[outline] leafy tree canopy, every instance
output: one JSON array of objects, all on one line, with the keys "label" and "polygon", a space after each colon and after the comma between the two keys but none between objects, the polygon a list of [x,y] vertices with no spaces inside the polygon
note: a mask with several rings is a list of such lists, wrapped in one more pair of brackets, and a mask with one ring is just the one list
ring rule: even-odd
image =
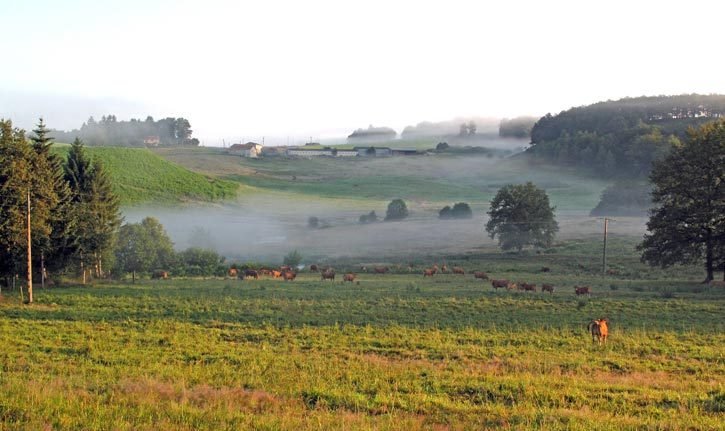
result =
[{"label": "leafy tree canopy", "polygon": [[547,194],[532,183],[528,183],[521,185],[508,185],[500,189],[490,204],[489,219],[486,229],[492,239],[498,237],[499,245],[503,250],[516,249],[520,251],[526,246],[543,247],[548,247],[552,244],[555,234],[558,230],[558,225],[554,218],[554,207],[550,206]]},{"label": "leafy tree canopy", "polygon": [[401,199],[394,199],[388,205],[386,214],[385,221],[401,220],[406,218],[408,215],[408,211],[406,203]]},{"label": "leafy tree canopy", "polygon": [[654,204],[647,227],[649,232],[640,246],[643,261],[664,267],[680,264],[704,262],[706,273],[706,281],[712,281],[714,269],[725,265],[725,119],[690,130],[686,143],[678,147],[662,161],[655,163],[650,179],[654,186],[652,200]]}]

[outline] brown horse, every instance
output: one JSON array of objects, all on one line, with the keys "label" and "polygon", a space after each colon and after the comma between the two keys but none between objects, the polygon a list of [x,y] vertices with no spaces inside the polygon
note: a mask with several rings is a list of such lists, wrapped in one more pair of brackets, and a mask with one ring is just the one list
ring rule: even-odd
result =
[{"label": "brown horse", "polygon": [[574,286],[576,296],[577,295],[590,295],[591,293],[589,286]]},{"label": "brown horse", "polygon": [[321,273],[321,280],[324,280],[329,279],[334,281],[335,277],[335,273],[334,269],[330,268],[327,269]]},{"label": "brown horse", "polygon": [[485,272],[478,271],[474,272],[474,278],[477,279],[487,280],[489,279],[487,273]]},{"label": "brown horse", "polygon": [[606,318],[601,318],[596,320],[592,320],[588,325],[588,330],[591,334],[593,343],[596,342],[601,345],[601,344],[605,344],[608,336],[608,327]]},{"label": "brown horse", "polygon": [[491,280],[492,287],[496,289],[501,288],[507,288],[509,284],[509,281],[504,279],[499,279],[501,280],[492,279],[494,280]]},{"label": "brown horse", "polygon": [[536,284],[531,284],[524,282],[520,284],[522,285],[521,286],[522,290],[527,291],[531,291],[536,292]]},{"label": "brown horse", "polygon": [[465,275],[465,271],[462,267],[456,266],[452,268],[453,275],[454,274],[456,274]]}]

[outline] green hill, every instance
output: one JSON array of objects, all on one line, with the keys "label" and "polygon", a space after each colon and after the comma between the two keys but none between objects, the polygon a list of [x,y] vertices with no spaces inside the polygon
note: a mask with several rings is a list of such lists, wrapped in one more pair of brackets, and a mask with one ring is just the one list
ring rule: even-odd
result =
[{"label": "green hill", "polygon": [[[235,197],[238,185],[233,182],[215,179],[190,171],[183,167],[168,161],[146,149],[111,147],[86,147],[87,153],[92,157],[100,159],[109,172],[114,184],[114,188],[120,197],[122,205],[133,205],[149,202],[170,204],[189,201],[215,201]],[[64,158],[71,147],[66,145],[54,146],[54,150]]]}]

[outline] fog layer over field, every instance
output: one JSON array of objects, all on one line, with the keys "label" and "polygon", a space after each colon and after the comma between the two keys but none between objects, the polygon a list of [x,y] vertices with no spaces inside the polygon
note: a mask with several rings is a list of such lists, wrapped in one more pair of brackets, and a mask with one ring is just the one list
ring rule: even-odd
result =
[{"label": "fog layer over field", "polygon": [[[198,247],[212,248],[233,260],[278,261],[287,253],[296,249],[309,259],[346,256],[362,258],[420,256],[458,253],[496,245],[484,231],[489,203],[501,186],[531,181],[548,192],[560,226],[559,239],[602,234],[603,220],[588,215],[610,182],[588,177],[574,170],[530,163],[520,157],[501,158],[478,154],[442,154],[401,157],[343,159],[339,158],[305,158],[269,157],[256,160],[231,156],[219,150],[200,152],[163,152],[162,156],[196,171],[238,181],[244,185],[236,201],[220,204],[192,205],[176,208],[128,208],[123,211],[127,222],[136,222],[147,216],[157,217],[166,228],[177,248]],[[384,218],[388,202],[396,198],[405,199],[411,215],[403,221],[360,224],[359,217],[374,210],[380,219]],[[645,218],[619,218],[609,226],[612,235],[643,235]],[[473,220],[438,220],[438,212],[443,206],[466,201],[473,210]],[[499,140],[497,144],[509,149],[522,141]],[[309,228],[308,219],[314,216],[320,220],[320,228]]]}]

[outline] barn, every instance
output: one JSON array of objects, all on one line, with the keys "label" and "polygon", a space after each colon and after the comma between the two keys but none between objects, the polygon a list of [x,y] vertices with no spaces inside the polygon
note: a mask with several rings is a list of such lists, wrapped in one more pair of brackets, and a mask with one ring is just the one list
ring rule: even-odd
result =
[{"label": "barn", "polygon": [[257,158],[261,154],[263,146],[260,144],[252,142],[249,142],[245,144],[235,144],[231,146],[228,150],[228,154],[238,155],[244,157]]}]

